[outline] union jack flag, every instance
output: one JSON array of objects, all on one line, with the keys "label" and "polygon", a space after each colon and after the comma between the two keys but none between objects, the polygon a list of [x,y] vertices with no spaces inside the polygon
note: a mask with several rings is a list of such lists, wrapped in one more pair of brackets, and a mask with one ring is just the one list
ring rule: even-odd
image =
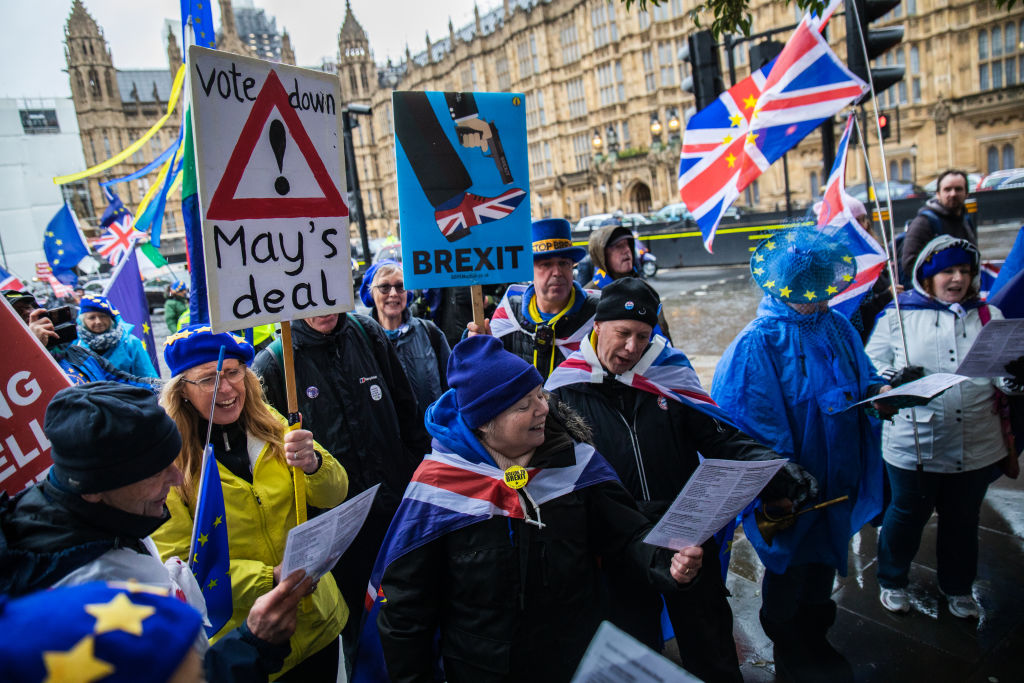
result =
[{"label": "union jack flag", "polygon": [[[642,391],[660,396],[692,407],[722,422],[732,425],[733,421],[715,402],[702,386],[691,364],[683,352],[670,346],[664,337],[655,334],[648,348],[634,367],[625,373],[615,376],[615,380]],[[600,383],[605,381],[605,372],[592,345],[591,339],[587,336],[580,345],[580,349],[572,354],[553,371],[545,384],[545,390],[552,391],[563,386],[580,383]]]},{"label": "union jack flag", "polygon": [[18,278],[0,267],[0,290],[15,290],[20,291],[24,289],[24,283]]},{"label": "union jack flag", "polygon": [[818,218],[819,229],[829,234],[841,237],[855,256],[857,271],[854,281],[844,290],[828,301],[829,305],[848,318],[857,310],[861,299],[874,285],[886,264],[887,257],[884,249],[859,223],[853,216],[846,202],[845,181],[845,170],[850,137],[855,120],[852,114],[848,119],[844,132],[837,145],[836,158],[827,183]]},{"label": "union jack flag", "polygon": [[118,195],[105,186],[104,191],[109,202],[108,206],[101,219],[100,226],[103,230],[102,235],[93,241],[93,245],[102,256],[112,265],[117,265],[124,256],[133,248],[134,243],[146,235],[133,227],[133,216],[124,206]]},{"label": "union jack flag", "polygon": [[820,32],[838,2],[833,2],[821,17],[806,15],[777,58],[721,95],[716,101],[692,117],[686,127],[680,161],[678,185],[681,197],[698,222],[706,249],[710,252],[717,227],[725,211],[746,187],[773,163],[819,125],[866,91],[868,86],[848,70],[830,48]]},{"label": "union jack flag", "polygon": [[[529,286],[522,284],[509,285],[503,298],[493,314],[490,325],[492,335],[499,338],[511,333],[519,331],[529,334],[521,326],[509,300],[511,296],[517,296],[523,297],[522,306],[526,307],[529,303],[524,295]],[[581,341],[593,329],[594,315],[568,337],[556,337],[555,344],[564,356],[568,356],[579,349]],[[582,290],[589,295],[600,296],[600,290]]]},{"label": "union jack flag", "polygon": [[435,212],[435,218],[439,229],[450,242],[468,236],[470,228],[481,224],[499,220],[511,214],[526,196],[525,190],[513,188],[492,199],[468,193],[456,197],[452,202],[459,201],[454,206],[440,205]]}]

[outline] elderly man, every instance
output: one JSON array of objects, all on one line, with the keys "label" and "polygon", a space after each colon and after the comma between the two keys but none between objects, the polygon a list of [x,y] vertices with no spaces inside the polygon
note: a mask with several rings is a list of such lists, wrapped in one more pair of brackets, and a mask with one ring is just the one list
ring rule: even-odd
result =
[{"label": "elderly man", "polygon": [[586,253],[584,248],[572,246],[570,223],[562,219],[544,219],[532,224],[534,277],[531,285],[511,285],[489,324],[480,329],[472,322],[467,326],[471,335],[478,333],[492,334],[501,339],[505,348],[535,366],[543,377],[547,377],[591,330],[598,297],[587,292],[573,280],[572,268]]},{"label": "elderly man", "polygon": [[926,244],[941,234],[948,234],[954,237],[965,239],[977,246],[977,232],[974,224],[965,207],[968,184],[966,174],[959,170],[947,170],[939,176],[935,198],[929,198],[909,225],[903,241],[900,259],[901,270],[904,275],[904,286],[908,285],[911,278],[914,263]]},{"label": "elderly man", "polygon": [[[170,488],[182,482],[182,476],[173,463],[182,445],[177,428],[149,390],[113,382],[103,382],[68,388],[57,393],[47,408],[43,431],[52,444],[53,465],[45,481],[11,498],[0,494],[0,591],[9,595],[20,595],[50,587],[77,585],[99,580],[138,583],[167,588],[205,615],[205,601],[188,567],[176,558],[162,564],[149,535],[170,518],[165,503]],[[290,650],[288,639],[294,630],[299,599],[313,588],[311,579],[295,573],[255,603],[244,625],[219,641],[206,654],[207,677],[211,680],[263,680],[279,669]]]},{"label": "elderly man", "polygon": [[[702,388],[684,353],[668,346],[662,336],[652,334],[661,302],[655,290],[643,280],[624,277],[605,287],[598,305],[593,335],[549,379],[545,386],[594,426],[593,445],[603,454],[649,518],[655,522],[664,512],[699,465],[698,452],[706,457],[742,460],[767,460],[779,456],[735,428]],[[732,617],[718,559],[719,546],[713,538],[704,544],[704,565],[690,591],[664,595],[685,669],[706,681],[742,681],[732,634]],[[625,569],[612,562],[605,562],[611,593],[611,621],[655,649],[661,647],[660,615],[662,595],[637,585]],[[816,483],[801,468],[787,463],[765,490],[764,497],[784,505],[815,495]]]}]

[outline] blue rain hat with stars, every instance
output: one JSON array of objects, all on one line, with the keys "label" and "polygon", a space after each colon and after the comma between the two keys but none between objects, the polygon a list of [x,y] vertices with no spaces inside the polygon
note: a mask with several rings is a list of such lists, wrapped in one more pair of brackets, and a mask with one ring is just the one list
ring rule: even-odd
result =
[{"label": "blue rain hat with stars", "polygon": [[97,312],[104,313],[115,319],[119,316],[119,312],[111,303],[107,297],[95,294],[86,294],[82,296],[79,306],[80,314],[91,312]]},{"label": "blue rain hat with stars", "polygon": [[799,227],[774,233],[758,245],[751,258],[751,272],[754,280],[768,295],[787,303],[814,303],[827,301],[840,293],[853,283],[857,272],[856,261],[848,246],[840,239],[825,234],[813,227]]},{"label": "blue rain hat with stars", "polygon": [[214,333],[209,325],[195,324],[184,328],[166,339],[164,349],[164,358],[172,375],[176,376],[193,367],[218,359],[221,346],[225,346],[225,358],[235,358],[248,366],[253,360],[255,355],[254,347],[242,338],[228,332]]},{"label": "blue rain hat with stars", "polygon": [[8,636],[0,640],[0,680],[10,683],[49,681],[160,682],[169,680],[192,648],[202,623],[201,615],[186,603],[168,595],[167,589],[137,584],[110,584],[95,582],[76,586],[56,588],[17,598],[0,595],[0,630]]}]

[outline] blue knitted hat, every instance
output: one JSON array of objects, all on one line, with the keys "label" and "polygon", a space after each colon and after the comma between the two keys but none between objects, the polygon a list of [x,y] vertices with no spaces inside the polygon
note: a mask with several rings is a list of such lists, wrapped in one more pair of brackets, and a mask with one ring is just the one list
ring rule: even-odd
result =
[{"label": "blue knitted hat", "polygon": [[505,350],[501,342],[490,335],[476,335],[460,342],[452,349],[447,368],[448,385],[455,390],[458,411],[468,426],[474,429],[488,422],[518,401],[533,389],[543,384],[543,379],[535,367],[516,355]]},{"label": "blue knitted hat", "polygon": [[568,258],[574,262],[579,262],[587,253],[586,248],[573,246],[571,238],[571,227],[568,221],[561,219],[545,219],[532,222],[532,247],[534,261],[558,257]]},{"label": "blue knitted hat", "polygon": [[184,282],[180,280],[175,280],[171,285],[169,289],[172,292],[178,293],[179,292],[188,292],[188,285]]},{"label": "blue knitted hat", "polygon": [[[373,299],[371,290],[374,278],[380,266],[389,265],[397,266],[400,270],[403,266],[400,262],[390,259],[385,259],[371,265],[365,272],[359,290],[359,296],[364,305],[372,309],[376,306]],[[413,294],[412,290],[407,290],[407,305],[412,303],[413,298]]]},{"label": "blue knitted hat", "polygon": [[193,367],[218,359],[221,346],[225,346],[225,358],[236,358],[249,366],[255,355],[255,349],[242,338],[227,332],[214,334],[209,325],[197,324],[188,326],[166,339],[164,349],[164,358],[172,375],[176,376]]},{"label": "blue knitted hat", "polygon": [[10,683],[50,681],[102,681],[113,683],[168,681],[189,653],[202,625],[201,615],[187,604],[169,595],[167,589],[140,585],[120,585],[95,582],[42,591],[15,599],[0,595],[0,629],[9,636],[0,640],[0,680]]},{"label": "blue knitted hat", "polygon": [[918,281],[922,281],[948,268],[963,264],[970,264],[973,270],[978,270],[978,251],[971,252],[959,244],[954,244],[947,248],[934,252],[924,259],[918,269]]},{"label": "blue knitted hat", "polygon": [[115,319],[119,316],[119,312],[111,303],[107,297],[95,294],[85,294],[81,299],[79,306],[80,315],[89,312],[97,312],[104,313]]}]

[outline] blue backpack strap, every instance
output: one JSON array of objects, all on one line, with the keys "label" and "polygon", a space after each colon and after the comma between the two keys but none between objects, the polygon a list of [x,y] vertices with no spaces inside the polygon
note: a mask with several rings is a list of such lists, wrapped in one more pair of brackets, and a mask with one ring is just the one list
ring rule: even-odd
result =
[{"label": "blue backpack strap", "polygon": [[936,237],[943,233],[943,227],[941,218],[932,210],[928,208],[924,208],[919,213],[927,219],[932,231],[932,238]]}]

